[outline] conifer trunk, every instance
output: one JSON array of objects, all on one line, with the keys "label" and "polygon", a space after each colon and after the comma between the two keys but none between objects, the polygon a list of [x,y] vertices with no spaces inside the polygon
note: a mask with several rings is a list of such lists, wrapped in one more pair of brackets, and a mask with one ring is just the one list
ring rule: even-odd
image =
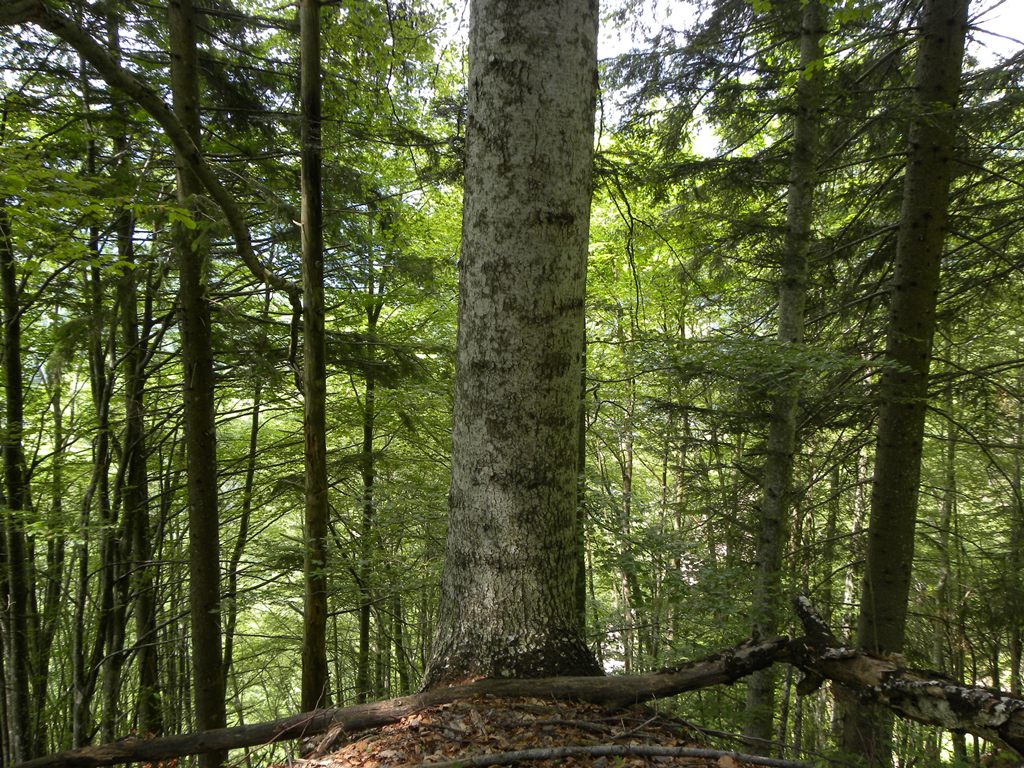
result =
[{"label": "conifer trunk", "polygon": [[2,287],[4,331],[3,338],[4,392],[6,422],[4,426],[3,443],[5,494],[5,524],[8,601],[4,608],[8,613],[5,629],[9,626],[10,636],[9,649],[11,656],[5,670],[7,681],[8,714],[10,729],[11,754],[16,762],[32,758],[33,741],[30,726],[30,639],[29,635],[30,585],[28,579],[28,545],[21,516],[27,501],[24,458],[22,442],[23,418],[23,385],[22,372],[20,300],[17,282],[15,258],[10,229],[10,218],[0,201],[0,283]]},{"label": "conifer trunk", "polygon": [[597,0],[474,0],[471,6],[469,93],[449,526],[436,637],[424,684],[428,687],[477,676],[515,677],[598,672],[595,660],[583,640],[575,607],[578,406],[589,216],[596,73]]},{"label": "conifer trunk", "polygon": [[328,489],[326,455],[326,365],[321,170],[320,0],[300,0],[299,7],[301,55],[302,156],[301,160],[302,214],[301,235],[304,297],[303,320],[304,361],[303,369],[305,458],[305,537],[304,574],[305,587],[301,706],[306,711],[330,705],[326,645],[327,623],[327,591]]},{"label": "conifer trunk", "polygon": [[375,341],[377,330],[377,324],[382,306],[377,287],[377,280],[371,256],[367,264],[366,296],[367,339],[364,366],[364,395],[362,413],[362,446],[361,450],[362,508],[359,543],[360,563],[358,570],[358,622],[359,628],[356,673],[356,703],[364,703],[369,695],[380,688],[370,683],[370,646],[372,595],[370,587],[374,549],[373,542],[375,519],[375,488],[376,470],[374,452],[376,413],[376,378],[374,369],[376,358]]},{"label": "conifer trunk", "polygon": [[[858,623],[858,646],[875,653],[899,653],[903,648],[913,554],[925,415],[928,401],[928,375],[934,331],[941,259],[947,227],[949,190],[952,175],[958,100],[967,24],[968,0],[925,0],[914,84],[913,109],[894,275],[891,288],[885,364],[880,386],[880,404],[865,573]],[[891,763],[890,720],[864,706],[848,711],[843,734],[844,750],[860,754],[873,766],[887,766]]]},{"label": "conifer trunk", "polygon": [[[801,22],[799,79],[796,88],[796,103],[787,202],[786,237],[782,254],[779,287],[778,343],[782,346],[798,346],[804,341],[804,314],[808,276],[808,261],[816,184],[819,123],[819,107],[824,79],[824,66],[815,71],[822,58],[822,37],[826,26],[824,10],[818,0],[811,0],[804,5]],[[798,373],[783,376],[773,400],[769,424],[757,546],[757,571],[754,578],[751,615],[752,635],[755,639],[764,639],[777,634],[784,604],[780,594],[782,552],[786,545],[790,488],[796,442],[797,410],[801,383]],[[767,742],[774,737],[772,726],[777,672],[768,668],[754,673],[748,681],[744,734],[750,741],[752,748],[768,754]]]},{"label": "conifer trunk", "polygon": [[[189,594],[191,621],[192,681],[197,726],[201,729],[224,727],[226,718],[221,642],[219,535],[214,385],[209,288],[207,280],[208,245],[200,221],[195,231],[178,224],[176,234],[180,280],[179,314],[184,382],[184,425],[187,460],[187,482],[189,517]],[[200,153],[200,127],[196,30],[192,0],[172,0],[169,5],[172,98],[175,114],[188,133],[193,146],[188,152]],[[176,153],[179,204],[200,218],[197,202],[202,189],[185,157]],[[218,768],[227,756],[216,751],[200,759],[201,768]]]}]

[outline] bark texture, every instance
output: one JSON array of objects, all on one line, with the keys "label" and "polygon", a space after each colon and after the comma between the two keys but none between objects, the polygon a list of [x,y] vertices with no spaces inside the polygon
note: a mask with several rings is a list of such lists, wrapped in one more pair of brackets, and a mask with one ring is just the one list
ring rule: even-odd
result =
[{"label": "bark texture", "polygon": [[329,705],[328,670],[326,650],[327,616],[327,584],[328,492],[326,453],[326,344],[325,339],[321,161],[320,0],[301,0],[299,7],[301,47],[302,156],[301,160],[302,214],[301,235],[304,297],[303,320],[304,358],[303,373],[305,457],[305,545],[304,571],[305,593],[304,605],[301,703],[305,711]]},{"label": "bark texture", "polygon": [[[877,654],[898,652],[903,648],[914,541],[929,369],[934,332],[941,259],[947,228],[949,189],[953,167],[958,98],[967,28],[968,0],[927,0],[924,5],[914,87],[913,115],[909,132],[909,147],[889,313],[889,326],[880,391],[881,396],[864,585],[858,623],[858,646]],[[842,742],[845,750],[863,755],[871,765],[890,765],[888,726],[868,709],[860,707],[847,711]]]},{"label": "bark texture", "polygon": [[[198,199],[202,189],[190,165],[180,153],[176,155],[179,203],[198,219],[196,230],[177,227],[177,243],[180,279],[179,318],[182,340],[184,425],[187,459],[187,481],[189,516],[189,588],[193,689],[198,727],[205,729],[223,727],[226,720],[221,638],[218,499],[216,441],[213,362],[211,338],[211,318],[206,271],[207,248],[203,238]],[[175,113],[196,148],[200,146],[200,123],[195,19],[191,0],[173,0],[169,5],[172,95]],[[202,768],[214,768],[222,764],[227,754],[211,751],[201,761]]]},{"label": "bark texture", "polygon": [[[801,22],[800,49],[800,76],[796,87],[792,150],[787,198],[787,230],[781,262],[779,297],[778,341],[781,347],[803,344],[808,265],[817,171],[819,107],[824,79],[824,67],[813,68],[823,59],[822,38],[826,26],[824,10],[818,0],[810,0],[804,7]],[[791,372],[780,381],[780,391],[774,396],[770,418],[762,495],[757,555],[758,569],[753,586],[751,619],[753,637],[770,637],[777,633],[783,606],[780,593],[782,553],[786,545],[790,488],[796,442],[798,404],[801,386],[798,372]],[[774,709],[775,670],[768,668],[753,675],[748,682],[744,734],[760,749],[773,737],[772,725]]]},{"label": "bark texture", "polygon": [[588,235],[596,72],[597,1],[593,0],[474,0],[471,7],[469,96],[460,291],[449,530],[438,629],[424,686],[479,677],[524,677],[600,671],[583,640],[575,610],[577,458],[576,453],[584,287]]},{"label": "bark texture", "polygon": [[805,636],[791,642],[789,650],[790,661],[806,673],[798,689],[804,695],[816,689],[826,679],[837,683],[863,707],[872,704],[883,706],[902,717],[956,732],[965,732],[1004,743],[1019,753],[1024,754],[1024,701],[998,690],[962,685],[938,673],[907,668],[899,655],[877,655],[842,646],[805,598],[797,598],[795,605],[806,632]]},{"label": "bark texture", "polygon": [[28,499],[22,435],[23,427],[23,379],[21,341],[21,310],[14,251],[5,201],[0,201],[0,283],[2,287],[4,331],[3,336],[3,355],[5,414],[6,422],[3,434],[4,477],[6,497],[3,520],[6,551],[6,603],[3,629],[10,634],[8,649],[10,656],[5,671],[11,753],[15,760],[30,758],[33,743],[30,725],[30,624],[31,590],[28,578],[28,544],[22,519]]}]

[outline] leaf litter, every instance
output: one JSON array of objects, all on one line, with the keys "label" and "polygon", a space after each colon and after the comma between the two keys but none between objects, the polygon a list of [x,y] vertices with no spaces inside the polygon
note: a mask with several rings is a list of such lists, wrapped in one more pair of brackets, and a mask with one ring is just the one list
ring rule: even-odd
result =
[{"label": "leaf litter", "polygon": [[[662,749],[695,748],[712,752],[702,733],[684,722],[655,712],[648,707],[638,706],[623,710],[612,710],[592,704],[534,698],[509,699],[484,697],[423,709],[389,726],[351,735],[338,728],[305,743],[305,758],[288,761],[291,768],[384,768],[420,766],[464,766],[525,764],[531,766],[577,766],[589,768],[631,768],[635,766],[713,766],[717,768],[750,768],[754,765],[723,751],[708,757],[649,753]],[[565,754],[578,746],[605,754]]]}]

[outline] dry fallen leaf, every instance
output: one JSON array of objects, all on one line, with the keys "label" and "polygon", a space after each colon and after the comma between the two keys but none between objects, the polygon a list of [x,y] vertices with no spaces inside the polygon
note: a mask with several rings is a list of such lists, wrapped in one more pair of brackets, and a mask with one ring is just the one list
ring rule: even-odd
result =
[{"label": "dry fallen leaf", "polygon": [[732,757],[728,755],[723,755],[719,758],[718,763],[719,768],[739,768],[739,765],[736,760]]}]

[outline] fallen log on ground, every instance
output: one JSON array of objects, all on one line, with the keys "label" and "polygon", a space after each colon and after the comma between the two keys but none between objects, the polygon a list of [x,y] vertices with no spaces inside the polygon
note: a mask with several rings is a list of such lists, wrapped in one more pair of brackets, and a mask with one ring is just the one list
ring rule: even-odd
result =
[{"label": "fallen log on ground", "polygon": [[525,680],[483,680],[460,686],[430,690],[408,697],[344,708],[319,710],[269,722],[152,739],[131,738],[42,757],[22,763],[18,768],[90,768],[130,762],[155,762],[188,755],[269,744],[313,736],[338,728],[350,733],[391,724],[422,709],[465,699],[488,696],[505,698],[528,697],[576,700],[613,707],[627,706],[715,685],[731,683],[781,660],[790,662],[806,674],[798,690],[807,694],[827,679],[849,689],[863,701],[886,706],[900,716],[949,730],[966,732],[1003,743],[1024,756],[1024,701],[997,690],[961,685],[938,674],[906,667],[901,658],[876,656],[841,645],[805,598],[797,598],[796,608],[807,634],[795,640],[776,638],[761,642],[748,641],[726,651],[678,667],[647,675],[612,677],[566,677]]},{"label": "fallen log on ground", "polygon": [[23,762],[17,768],[90,768],[129,762],[154,763],[172,758],[229,749],[263,745],[313,736],[338,727],[349,733],[390,724],[422,709],[463,699],[488,696],[505,698],[530,697],[577,700],[613,707],[620,707],[710,686],[733,682],[786,657],[789,638],[774,638],[760,643],[747,642],[721,653],[671,669],[645,675],[614,677],[565,677],[522,680],[487,679],[465,685],[431,690],[407,697],[344,708],[319,710],[275,721],[151,739],[131,738],[107,744],[80,748]]},{"label": "fallen log on ground", "polygon": [[863,702],[879,704],[906,718],[952,731],[967,732],[993,741],[1002,742],[1024,757],[1024,701],[999,690],[962,685],[938,673],[908,668],[899,656],[877,656],[842,646],[806,599],[801,597],[795,600],[796,610],[807,634],[790,644],[790,661],[808,675],[798,688],[799,693],[808,693],[827,679],[839,684],[851,691]]}]

